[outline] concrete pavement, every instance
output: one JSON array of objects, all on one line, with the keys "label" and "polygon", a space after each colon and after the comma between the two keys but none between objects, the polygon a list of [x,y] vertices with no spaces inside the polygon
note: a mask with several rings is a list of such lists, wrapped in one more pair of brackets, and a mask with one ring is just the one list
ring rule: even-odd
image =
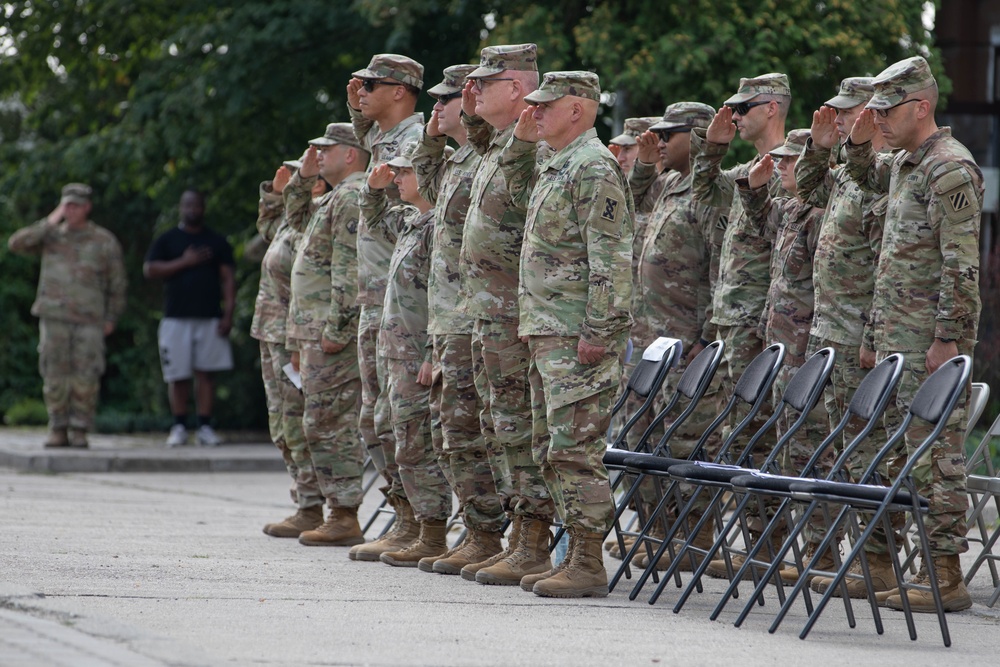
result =
[{"label": "concrete pavement", "polygon": [[[948,616],[954,646],[943,648],[934,617],[919,616],[917,642],[907,639],[901,613],[885,611],[885,635],[875,635],[868,609],[856,604],[857,628],[848,628],[842,607],[831,605],[806,642],[797,638],[805,610],[797,607],[774,636],[765,631],[776,608],[773,595],[739,630],[730,624],[740,605],[732,605],[717,623],[707,618],[723,588],[720,581],[707,580],[705,594],[696,594],[678,616],[670,611],[678,592],[670,587],[656,606],[627,599],[627,585],[598,600],[545,600],[515,588],[487,587],[446,576],[349,560],[343,548],[311,548],[263,535],[261,525],[290,513],[285,473],[176,474],[166,473],[38,475],[0,469],[0,665],[456,665],[721,665],[823,664],[859,662],[911,666],[952,664],[993,665],[1000,650],[1000,610],[983,606],[993,588],[985,569],[973,584],[974,609]],[[377,495],[372,491],[361,514],[370,512]]]}]

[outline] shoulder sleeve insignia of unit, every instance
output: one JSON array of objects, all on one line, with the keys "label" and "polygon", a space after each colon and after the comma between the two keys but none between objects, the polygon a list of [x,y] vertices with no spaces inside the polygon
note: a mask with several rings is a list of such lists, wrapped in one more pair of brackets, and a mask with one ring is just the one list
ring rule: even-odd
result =
[{"label": "shoulder sleeve insignia of unit", "polygon": [[616,215],[619,202],[611,197],[605,197],[604,210],[601,217],[612,222],[616,220]]},{"label": "shoulder sleeve insignia of unit", "polygon": [[949,195],[948,199],[951,205],[952,209],[956,212],[960,211],[969,206],[971,202],[969,198],[965,192],[960,190]]}]

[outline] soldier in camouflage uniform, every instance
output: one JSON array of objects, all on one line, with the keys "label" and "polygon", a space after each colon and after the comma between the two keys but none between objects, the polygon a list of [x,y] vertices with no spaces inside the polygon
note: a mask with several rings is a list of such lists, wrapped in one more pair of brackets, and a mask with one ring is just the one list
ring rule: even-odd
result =
[{"label": "soldier in camouflage uniform", "polygon": [[[308,546],[350,546],[364,542],[356,513],[362,501],[362,471],[363,453],[356,422],[361,390],[355,341],[358,313],[355,301],[357,265],[356,243],[358,211],[357,196],[363,182],[363,172],[368,156],[359,144],[349,123],[330,123],[322,137],[311,140],[300,170],[293,175],[283,192],[288,225],[302,234],[292,266],[290,299],[287,327],[287,345],[301,374],[304,399],[303,431],[319,486],[329,508],[329,518],[317,528],[300,533],[299,542]],[[312,190],[319,175],[334,187],[313,204]]]},{"label": "soldier in camouflage uniform", "polygon": [[623,172],[628,176],[638,156],[639,147],[637,141],[637,137],[643,134],[653,124],[661,119],[658,117],[638,117],[625,119],[622,133],[614,137],[608,141],[608,148],[616,158]]},{"label": "soldier in camouflage uniform", "polygon": [[[286,324],[291,293],[291,278],[292,264],[301,235],[285,222],[283,191],[293,173],[286,161],[277,171],[273,180],[261,182],[257,227],[260,237],[268,244],[261,262],[260,282],[250,334],[260,342],[262,375],[267,401],[269,429],[272,440],[281,452],[292,481],[291,496],[298,509],[297,513],[280,522],[265,524],[264,533],[277,537],[298,537],[303,531],[317,528],[323,521],[322,507],[325,500],[319,490],[302,427],[304,402],[302,393],[291,381],[282,369],[292,360],[286,345]],[[314,197],[325,192],[326,182],[318,178]]]},{"label": "soldier in camouflage uniform", "polygon": [[[404,548],[380,553],[380,561],[395,566],[416,567],[421,559],[441,555],[447,550],[446,533],[452,502],[452,491],[437,461],[430,430],[430,387],[432,383],[432,344],[427,332],[428,307],[427,288],[434,223],[432,205],[420,195],[408,152],[372,169],[359,198],[362,220],[373,235],[382,235],[395,246],[389,266],[378,349],[379,356],[385,359],[387,372],[385,390],[389,400],[391,423],[396,441],[395,460],[403,487],[419,525],[419,538]],[[405,204],[391,207],[384,188],[394,181]]]},{"label": "soldier in camouflage uniform", "polygon": [[[874,79],[874,96],[854,124],[846,150],[850,175],[864,189],[889,195],[882,249],[875,281],[872,309],[875,352],[878,361],[893,352],[903,353],[907,363],[897,394],[897,406],[902,414],[925,377],[957,354],[973,355],[981,306],[978,283],[980,218],[983,198],[983,175],[967,148],[951,136],[950,128],[937,126],[933,113],[938,100],[937,85],[926,61],[918,55],[890,66]],[[913,472],[920,495],[929,499],[929,513],[925,521],[934,562],[923,563],[915,581],[928,583],[927,569],[933,565],[945,610],[956,611],[972,606],[962,575],[959,554],[967,550],[965,513],[968,506],[963,436],[970,385],[948,422],[945,432]],[[931,593],[911,590],[906,593],[913,611],[934,612]],[[871,145],[877,123],[888,145],[902,149],[894,155],[877,155]],[[917,445],[930,433],[931,425],[921,423],[906,432],[907,450]],[[881,595],[890,608],[903,608],[899,591]]]},{"label": "soldier in camouflage uniform", "polygon": [[[363,440],[386,483],[382,490],[397,513],[407,520],[394,525],[384,538],[351,551],[351,557],[356,559],[359,550],[364,550],[363,560],[377,560],[382,548],[394,549],[402,545],[399,531],[410,532],[416,527],[409,519],[412,515],[399,479],[398,471],[392,463],[396,442],[389,422],[387,397],[381,397],[385,373],[384,362],[375,354],[385,292],[385,278],[393,248],[382,235],[371,235],[362,221],[358,229],[358,287],[357,304],[361,307],[358,332],[358,352],[362,383],[362,406],[358,421]],[[378,54],[372,58],[367,68],[354,72],[347,86],[348,109],[357,139],[372,157],[367,171],[399,155],[402,146],[418,141],[423,123],[423,114],[413,112],[423,83],[423,66],[408,57],[395,54]],[[393,205],[400,203],[395,184],[389,184],[387,194]]]},{"label": "soldier in camouflage uniform", "polygon": [[[567,558],[554,569],[522,579],[521,586],[545,597],[603,597],[609,592],[600,543],[611,526],[614,509],[607,472],[602,461],[611,409],[622,373],[622,360],[631,324],[632,281],[631,264],[634,205],[625,177],[610,151],[598,139],[594,126],[600,98],[598,75],[586,71],[547,72],[539,89],[524,98],[533,105],[522,112],[513,135],[499,162],[515,205],[527,207],[519,276],[518,300],[521,316],[518,333],[529,340],[531,359],[529,374],[535,435],[534,453],[570,536]],[[543,139],[557,152],[536,168],[536,141]]]},{"label": "soldier in camouflage uniform", "polygon": [[43,379],[43,394],[49,417],[49,431],[45,447],[88,447],[86,433],[92,429],[100,388],[100,378],[105,371],[104,338],[112,333],[125,305],[127,283],[120,244],[111,232],[87,219],[91,209],[91,188],[85,184],[71,183],[62,188],[60,203],[48,216],[13,234],[8,241],[8,248],[14,253],[41,255],[42,261],[36,298],[30,312],[39,319],[39,372]]},{"label": "soldier in camouflage uniform", "polygon": [[555,508],[538,465],[532,456],[532,417],[528,377],[529,349],[516,333],[519,319],[517,277],[526,210],[511,199],[498,163],[502,149],[509,142],[521,111],[527,106],[522,98],[537,87],[536,45],[530,44],[485,47],[481,52],[480,67],[470,73],[463,95],[463,118],[470,142],[483,159],[473,180],[459,263],[461,278],[460,298],[463,312],[473,319],[473,359],[476,388],[483,403],[481,426],[498,490],[513,520],[508,548],[492,558],[462,567],[463,578],[494,585],[518,585],[524,575],[547,571],[551,566],[549,555],[550,527]]},{"label": "soldier in camouflage uniform", "polygon": [[[504,516],[479,421],[483,406],[475,387],[472,357],[472,319],[460,312],[459,295],[460,284],[459,261],[464,223],[469,207],[472,180],[481,162],[460,119],[465,76],[475,69],[476,65],[455,65],[444,70],[444,80],[427,91],[438,100],[417,149],[411,158],[421,195],[434,205],[434,233],[428,286],[429,311],[427,328],[433,342],[434,383],[431,389],[432,430],[439,462],[457,496],[467,531],[465,540],[439,558],[424,558],[419,564],[420,570],[457,575],[466,564],[483,562],[502,550],[500,531]],[[459,144],[459,149],[449,158],[444,146],[449,136]]]}]

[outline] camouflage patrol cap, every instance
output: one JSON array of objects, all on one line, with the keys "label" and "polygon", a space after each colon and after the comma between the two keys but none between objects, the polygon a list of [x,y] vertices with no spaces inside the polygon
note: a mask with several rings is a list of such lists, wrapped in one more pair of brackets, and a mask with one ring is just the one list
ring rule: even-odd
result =
[{"label": "camouflage patrol cap", "polygon": [[824,105],[838,109],[849,109],[869,101],[873,94],[874,88],[872,84],[873,77],[847,77],[841,82],[838,95],[825,102]]},{"label": "camouflage patrol cap", "polygon": [[479,67],[466,76],[468,78],[482,78],[492,76],[509,70],[516,71],[537,71],[537,46],[533,43],[526,44],[491,46],[481,49],[481,58]]},{"label": "camouflage patrol cap", "polygon": [[418,145],[416,141],[408,141],[402,145],[397,156],[386,162],[389,166],[397,168],[412,168],[412,164],[411,157],[417,149]]},{"label": "camouflage patrol cap", "polygon": [[441,83],[439,83],[426,91],[430,95],[435,97],[457,93],[462,91],[466,82],[466,77],[478,66],[470,64],[462,64],[448,67],[443,72],[444,77]]},{"label": "camouflage patrol cap", "polygon": [[308,150],[304,151],[301,157],[296,159],[287,160],[282,163],[284,166],[290,169],[295,170],[301,169],[303,163],[305,159],[308,152]]},{"label": "camouflage patrol cap", "polygon": [[361,146],[356,137],[351,123],[331,123],[327,125],[324,135],[308,141],[308,143],[313,146],[324,147],[340,144],[350,146],[361,149]]},{"label": "camouflage patrol cap", "polygon": [[64,186],[61,191],[61,198],[60,203],[65,203],[84,204],[91,201],[92,189],[89,185],[78,183],[71,183]]},{"label": "camouflage patrol cap", "polygon": [[637,144],[636,138],[649,129],[651,125],[660,119],[657,117],[638,117],[636,118],[629,118],[624,121],[624,125],[623,132],[609,141],[609,144],[624,146],[631,146]]},{"label": "camouflage patrol cap", "polygon": [[792,130],[789,132],[783,145],[771,151],[770,155],[778,157],[794,156],[796,157],[800,156],[811,134],[810,129],[806,128]]},{"label": "camouflage patrol cap", "polygon": [[741,78],[738,92],[723,103],[727,105],[749,101],[761,94],[791,96],[790,89],[787,75],[780,73],[769,73],[752,78]]},{"label": "camouflage patrol cap", "polygon": [[532,104],[551,102],[566,96],[573,96],[596,101],[600,101],[600,85],[598,75],[592,72],[584,71],[557,71],[545,73],[543,80],[537,90],[524,97],[524,100]]},{"label": "camouflage patrol cap", "polygon": [[354,72],[351,76],[363,79],[378,79],[387,78],[422,89],[424,68],[421,64],[406,56],[395,54],[378,54],[373,57],[367,68]]},{"label": "camouflage patrol cap", "polygon": [[652,125],[649,129],[655,131],[664,131],[694,128],[707,128],[713,119],[716,112],[711,106],[701,103],[684,101],[671,104],[667,107],[663,116],[658,122]]},{"label": "camouflage patrol cap", "polygon": [[904,101],[910,95],[935,85],[936,81],[926,60],[922,57],[916,56],[895,63],[881,72],[872,82],[874,89],[874,95],[865,108],[878,109],[886,109],[897,105]]}]

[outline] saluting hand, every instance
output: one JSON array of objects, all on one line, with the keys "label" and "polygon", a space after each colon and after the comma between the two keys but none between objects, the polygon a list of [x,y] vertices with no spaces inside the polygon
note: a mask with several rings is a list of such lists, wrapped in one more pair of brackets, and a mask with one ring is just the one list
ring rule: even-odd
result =
[{"label": "saluting hand", "polygon": [[59,223],[63,220],[65,207],[64,203],[60,202],[58,206],[47,216],[47,222],[51,225],[55,225]]},{"label": "saluting hand", "polygon": [[736,125],[732,121],[733,113],[730,107],[723,105],[715,115],[712,121],[706,131],[706,139],[712,143],[721,144],[729,144],[734,138],[737,131]]},{"label": "saluting hand", "polygon": [[829,149],[835,145],[839,136],[836,124],[836,120],[837,110],[831,107],[824,106],[813,113],[813,118],[811,128],[811,137],[814,144],[820,148]]},{"label": "saluting hand", "polygon": [[444,134],[440,131],[439,126],[440,117],[438,112],[436,109],[431,111],[431,117],[425,128],[426,135],[432,137],[442,136],[440,135]]},{"label": "saluting hand", "polygon": [[474,92],[474,80],[467,80],[462,90],[462,111],[468,116],[475,116],[476,96]]},{"label": "saluting hand", "polygon": [[292,174],[289,168],[283,165],[278,168],[272,181],[272,191],[276,194],[281,194],[290,180]]},{"label": "saluting hand", "polygon": [[636,138],[638,149],[638,159],[645,164],[655,164],[660,160],[659,147],[659,136],[654,132],[648,130]]},{"label": "saluting hand", "polygon": [[538,141],[538,133],[537,124],[533,115],[537,107],[533,105],[528,105],[521,113],[514,131],[514,136],[521,140],[534,143]]},{"label": "saluting hand", "polygon": [[304,178],[310,178],[319,174],[318,149],[314,146],[310,145],[307,150],[300,169],[300,175]]},{"label": "saluting hand", "polygon": [[364,81],[359,78],[352,78],[348,83],[346,88],[349,106],[358,111],[360,107],[360,97],[358,91],[362,88]]},{"label": "saluting hand", "polygon": [[367,183],[370,189],[377,190],[385,189],[388,185],[392,183],[395,175],[391,168],[388,164],[384,163],[374,167],[367,179]]},{"label": "saluting hand", "polygon": [[850,139],[853,144],[858,145],[866,143],[872,140],[876,132],[875,111],[870,109],[864,109],[859,115],[852,128],[850,135]]},{"label": "saluting hand", "polygon": [[748,180],[750,188],[755,190],[762,187],[766,186],[774,172],[774,164],[773,159],[770,154],[766,154],[749,170]]}]

